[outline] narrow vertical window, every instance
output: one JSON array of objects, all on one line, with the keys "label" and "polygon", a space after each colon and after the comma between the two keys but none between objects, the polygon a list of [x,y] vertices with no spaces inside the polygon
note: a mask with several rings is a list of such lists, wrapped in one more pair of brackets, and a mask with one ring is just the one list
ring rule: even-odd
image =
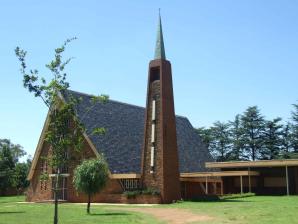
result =
[{"label": "narrow vertical window", "polygon": [[152,102],[152,121],[155,121],[156,119],[156,102],[154,99]]},{"label": "narrow vertical window", "polygon": [[153,122],[152,126],[151,135],[151,143],[154,143],[155,141],[155,125]]},{"label": "narrow vertical window", "polygon": [[153,167],[154,167],[154,148],[152,145],[151,150],[151,159],[150,166]]}]

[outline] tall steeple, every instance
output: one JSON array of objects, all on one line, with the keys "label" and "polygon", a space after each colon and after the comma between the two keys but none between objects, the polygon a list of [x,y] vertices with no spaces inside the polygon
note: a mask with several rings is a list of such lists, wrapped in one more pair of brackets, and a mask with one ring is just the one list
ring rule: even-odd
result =
[{"label": "tall steeple", "polygon": [[163,36],[162,27],[160,11],[159,12],[159,18],[157,32],[157,37],[156,41],[155,54],[154,59],[163,59],[165,60],[166,58],[164,45]]},{"label": "tall steeple", "polygon": [[141,174],[142,172],[142,186],[146,189],[153,189],[160,193],[162,203],[169,203],[181,199],[179,164],[177,142],[176,126],[172,78],[171,66],[170,62],[166,60],[163,39],[160,14],[159,16],[159,20],[156,45],[154,60],[150,61],[149,65],[146,109],[145,118],[145,128],[143,148]]}]

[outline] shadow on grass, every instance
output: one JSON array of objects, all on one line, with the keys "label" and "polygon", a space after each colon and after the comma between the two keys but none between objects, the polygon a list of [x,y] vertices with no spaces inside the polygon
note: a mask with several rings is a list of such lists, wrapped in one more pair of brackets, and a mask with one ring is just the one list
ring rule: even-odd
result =
[{"label": "shadow on grass", "polygon": [[184,200],[187,202],[199,202],[214,203],[229,202],[240,202],[244,203],[251,202],[253,201],[246,201],[248,200],[243,201],[243,200],[232,199],[228,199],[212,200],[207,200],[197,199],[193,199],[191,200]]},{"label": "shadow on grass", "polygon": [[109,213],[92,213],[88,215],[95,216],[123,216],[132,215],[128,213],[116,212],[113,212]]},{"label": "shadow on grass", "polygon": [[251,197],[256,195],[253,193],[246,193],[244,194],[234,194],[221,196],[215,195],[204,195],[191,199],[186,200],[184,201],[197,202],[251,202],[253,201],[243,200],[240,199]]},{"label": "shadow on grass", "polygon": [[0,211],[0,215],[3,214],[13,214],[26,213],[23,211],[6,211],[4,212]]}]

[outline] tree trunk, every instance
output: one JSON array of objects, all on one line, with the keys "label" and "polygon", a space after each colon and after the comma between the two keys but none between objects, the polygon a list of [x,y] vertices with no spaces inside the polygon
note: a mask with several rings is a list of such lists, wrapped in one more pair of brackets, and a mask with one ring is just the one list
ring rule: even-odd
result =
[{"label": "tree trunk", "polygon": [[252,160],[255,161],[255,147],[253,145],[252,150]]},{"label": "tree trunk", "polygon": [[54,198],[55,202],[53,203],[55,203],[54,214],[54,224],[58,224],[58,195],[57,193],[59,185],[59,173],[57,176],[54,192]]},{"label": "tree trunk", "polygon": [[90,206],[91,196],[92,195],[88,194],[88,200],[87,209],[87,213],[90,214]]}]

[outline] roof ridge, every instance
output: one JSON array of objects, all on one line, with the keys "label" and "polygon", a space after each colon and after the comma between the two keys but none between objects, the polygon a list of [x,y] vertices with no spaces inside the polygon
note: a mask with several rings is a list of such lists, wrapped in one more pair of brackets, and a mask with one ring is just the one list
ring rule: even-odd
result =
[{"label": "roof ridge", "polygon": [[[109,100],[109,101],[122,104],[130,106],[137,107],[143,109],[145,109],[145,107],[133,104],[127,103],[121,101],[110,99]],[[73,90],[69,89],[66,90],[68,91],[76,93],[90,97],[95,96],[94,94],[83,93],[83,92]],[[189,119],[185,116],[179,115],[176,114],[176,118],[177,117],[183,118],[188,120]]]}]

